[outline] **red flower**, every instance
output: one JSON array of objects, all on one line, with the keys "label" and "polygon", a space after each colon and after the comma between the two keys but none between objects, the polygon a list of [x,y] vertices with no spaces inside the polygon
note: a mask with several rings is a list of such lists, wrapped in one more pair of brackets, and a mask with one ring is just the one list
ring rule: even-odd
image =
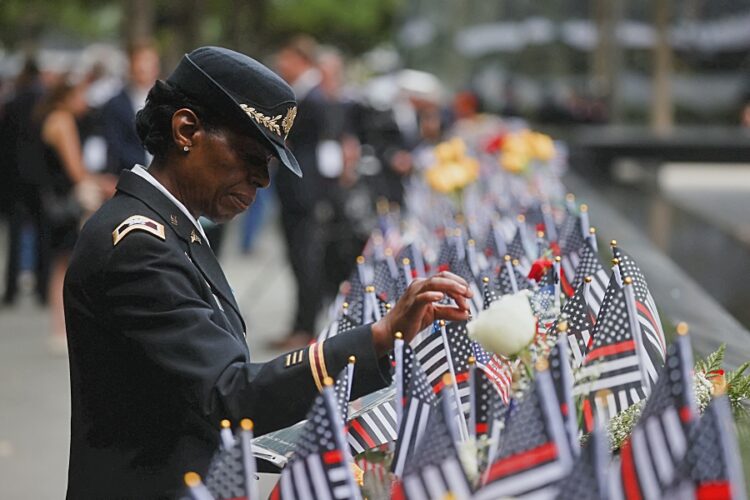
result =
[{"label": "red flower", "polygon": [[551,260],[544,258],[540,259],[537,259],[532,265],[527,278],[540,282],[546,273],[553,265]]},{"label": "red flower", "polygon": [[486,152],[490,154],[494,154],[499,153],[502,148],[506,138],[506,134],[502,133],[494,136],[489,139],[485,144],[484,148]]}]

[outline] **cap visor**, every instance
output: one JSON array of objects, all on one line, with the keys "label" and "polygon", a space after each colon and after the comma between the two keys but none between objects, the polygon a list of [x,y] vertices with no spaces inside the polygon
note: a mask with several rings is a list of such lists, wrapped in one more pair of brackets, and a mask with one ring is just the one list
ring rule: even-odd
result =
[{"label": "cap visor", "polygon": [[301,169],[296,159],[293,154],[284,147],[279,145],[272,141],[271,141],[277,153],[280,162],[299,177],[302,178],[303,176]]}]

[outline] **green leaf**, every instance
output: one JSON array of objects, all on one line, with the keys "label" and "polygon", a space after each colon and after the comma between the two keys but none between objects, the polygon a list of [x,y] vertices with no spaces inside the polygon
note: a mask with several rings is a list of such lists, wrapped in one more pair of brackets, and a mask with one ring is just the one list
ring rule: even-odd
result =
[{"label": "green leaf", "polygon": [[721,369],[723,362],[726,349],[726,344],[722,343],[717,350],[710,354],[703,360],[698,360],[695,364],[695,369],[707,373]]}]

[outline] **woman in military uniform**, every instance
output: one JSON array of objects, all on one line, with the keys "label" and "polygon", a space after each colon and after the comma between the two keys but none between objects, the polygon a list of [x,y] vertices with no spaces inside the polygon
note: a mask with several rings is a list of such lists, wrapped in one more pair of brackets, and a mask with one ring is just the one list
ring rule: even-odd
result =
[{"label": "woman in military uniform", "polygon": [[[284,144],[293,123],[296,105],[292,91],[278,76],[251,58],[226,49],[205,46],[186,55],[167,81],[156,82],[136,119],[139,136],[154,158],[148,169],[138,166],[122,173],[115,196],[90,219],[80,234],[67,276],[64,291],[71,374],[72,408],[68,498],[149,498],[174,497],[185,470],[204,472],[219,441],[219,421],[253,418],[258,434],[282,428],[302,419],[326,376],[334,376],[354,354],[358,363],[351,397],[357,397],[390,383],[388,356],[394,331],[403,331],[407,340],[436,319],[467,319],[469,291],[464,281],[449,273],[414,282],[389,314],[380,321],[262,363],[252,363],[245,338],[245,326],[233,294],[197,220],[201,215],[223,223],[248,208],[258,190],[269,185],[268,164],[273,158],[300,176],[299,166]],[[437,304],[447,294],[455,300],[456,307]]]}]

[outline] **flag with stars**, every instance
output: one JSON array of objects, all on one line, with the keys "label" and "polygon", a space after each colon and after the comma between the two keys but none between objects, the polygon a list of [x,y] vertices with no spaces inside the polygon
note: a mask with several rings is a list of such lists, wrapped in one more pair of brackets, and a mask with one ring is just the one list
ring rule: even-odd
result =
[{"label": "flag with stars", "polygon": [[[593,423],[593,412],[595,408],[605,421],[646,397],[648,384],[655,381],[658,375],[657,369],[664,363],[662,357],[647,355],[639,345],[641,335],[636,323],[632,322],[624,288],[618,284],[616,279],[612,279],[604,298],[599,316],[592,332],[593,342],[585,357],[574,394],[584,396],[583,408],[585,431],[590,433]],[[608,404],[596,398],[596,392],[606,389],[610,391]]]},{"label": "flag with stars", "polygon": [[361,495],[352,473],[352,459],[345,441],[343,424],[332,385],[326,385],[315,400],[296,444],[296,450],[283,470],[277,487],[272,493],[270,498],[274,500],[290,500],[316,498],[341,499],[360,499]]},{"label": "flag with stars", "polygon": [[572,214],[568,214],[565,219],[561,228],[560,235],[561,269],[561,283],[563,291],[569,296],[573,294],[575,290],[572,284],[576,275],[576,270],[580,260],[579,252],[585,240],[582,230],[581,220],[579,216]]},{"label": "flag with stars", "polygon": [[501,436],[497,454],[493,457],[485,474],[483,485],[475,494],[474,498],[479,500],[527,496],[537,498],[548,498],[556,493],[556,484],[570,472],[573,461],[570,451],[570,447],[558,406],[549,370],[545,369],[537,372],[532,385],[520,403],[517,410],[511,414]]},{"label": "flag with stars", "polygon": [[416,449],[425,433],[430,415],[433,411],[436,411],[437,399],[416,355],[410,346],[404,344],[403,355],[402,379],[404,387],[402,392],[403,396],[403,409],[392,465],[392,470],[397,477],[402,475],[406,464],[414,455]]},{"label": "flag with stars", "polygon": [[512,388],[512,367],[510,361],[487,351],[478,342],[473,342],[472,348],[477,367],[485,374],[487,378],[494,386],[496,390],[500,395],[503,402],[507,405],[510,399]]},{"label": "flag with stars", "polygon": [[491,304],[499,298],[497,293],[495,287],[491,285],[492,280],[491,276],[485,275],[482,278],[482,287],[483,307],[483,311],[489,308]]},{"label": "flag with stars", "polygon": [[215,500],[237,500],[241,499],[250,500],[258,500],[257,487],[255,473],[257,469],[255,459],[251,449],[252,433],[252,424],[247,429],[239,430],[239,438],[230,446],[221,448],[213,457],[206,474],[204,483],[205,487]]},{"label": "flag with stars", "polygon": [[642,329],[644,341],[647,350],[657,350],[663,360],[666,349],[665,338],[657,308],[643,274],[632,258],[620,248],[615,246],[612,251],[619,262],[620,273],[623,280],[628,277],[632,278],[637,311],[637,319]]},{"label": "flag with stars", "polygon": [[490,378],[486,372],[475,364],[475,368],[473,371],[473,377],[470,381],[471,387],[471,410],[470,423],[472,428],[470,430],[474,437],[479,439],[483,436],[489,435],[493,425],[503,425],[508,408],[496,385]]},{"label": "flag with stars", "polygon": [[427,329],[419,334],[412,340],[411,344],[429,383],[435,394],[439,393],[443,386],[443,375],[450,372],[450,368],[452,364],[463,413],[468,417],[469,407],[469,365],[468,360],[470,356],[474,355],[473,342],[469,339],[465,321],[445,322],[445,335],[443,335],[442,328],[437,321],[432,329]]},{"label": "flag with stars", "polygon": [[395,483],[391,498],[395,500],[427,500],[445,498],[471,498],[471,487],[462,467],[448,424],[451,416],[437,408],[430,416],[427,426],[430,430],[430,438],[422,440],[415,451],[413,458],[406,464],[401,480]]},{"label": "flag with stars", "polygon": [[346,295],[346,301],[348,304],[348,315],[352,322],[358,326],[363,324],[365,296],[365,287],[360,278],[360,274],[356,268],[352,273],[348,281],[349,285],[349,289]]},{"label": "flag with stars", "polygon": [[519,226],[516,231],[515,235],[508,246],[508,254],[514,259],[516,259],[523,264],[529,264],[529,257],[527,253],[525,244],[523,238],[523,229]]},{"label": "flag with stars", "polygon": [[579,286],[574,295],[566,302],[561,311],[560,317],[551,327],[548,333],[554,333],[560,320],[564,318],[568,326],[566,336],[569,344],[574,366],[576,368],[582,364],[588,350],[592,343],[593,321],[585,299],[583,286]]},{"label": "flag with stars", "polygon": [[644,407],[639,420],[628,439],[621,449],[621,478],[624,490],[629,492],[638,491],[640,496],[647,498],[654,498],[661,495],[672,483],[675,477],[676,467],[683,461],[687,447],[687,436],[697,414],[692,385],[693,358],[689,337],[683,333],[669,346],[667,359],[656,384]]},{"label": "flag with stars", "polygon": [[703,414],[690,431],[685,456],[679,467],[675,483],[664,497],[673,500],[693,498],[700,500],[707,499],[745,500],[746,496],[745,482],[737,435],[728,397],[720,394],[711,401]]},{"label": "flag with stars", "polygon": [[562,417],[570,446],[571,454],[576,457],[579,452],[578,425],[577,414],[573,397],[573,387],[574,381],[570,363],[569,346],[566,338],[559,338],[556,342],[550,353],[548,361],[551,377],[559,406],[560,413]]},{"label": "flag with stars", "polygon": [[500,263],[495,279],[496,289],[498,294],[502,295],[514,293],[513,288],[513,282],[515,282],[517,291],[524,290],[530,288],[531,285],[525,275],[521,273],[517,266],[513,263],[508,264],[506,260]]},{"label": "flag with stars", "polygon": [[586,277],[592,278],[588,284],[588,303],[593,312],[594,317],[598,314],[609,280],[609,276],[607,272],[601,264],[598,256],[591,244],[590,238],[587,238],[580,251],[580,260],[575,272],[575,277],[571,285],[576,290],[583,284]]},{"label": "flag with stars", "polygon": [[393,301],[394,303],[397,299],[397,278],[391,274],[391,269],[387,260],[383,259],[378,261],[375,263],[373,284],[376,295],[382,300],[386,302]]},{"label": "flag with stars", "polygon": [[338,318],[334,320],[331,324],[320,333],[318,337],[318,341],[323,341],[353,329],[357,327],[357,326],[351,318],[348,312],[348,309],[345,309]]}]

